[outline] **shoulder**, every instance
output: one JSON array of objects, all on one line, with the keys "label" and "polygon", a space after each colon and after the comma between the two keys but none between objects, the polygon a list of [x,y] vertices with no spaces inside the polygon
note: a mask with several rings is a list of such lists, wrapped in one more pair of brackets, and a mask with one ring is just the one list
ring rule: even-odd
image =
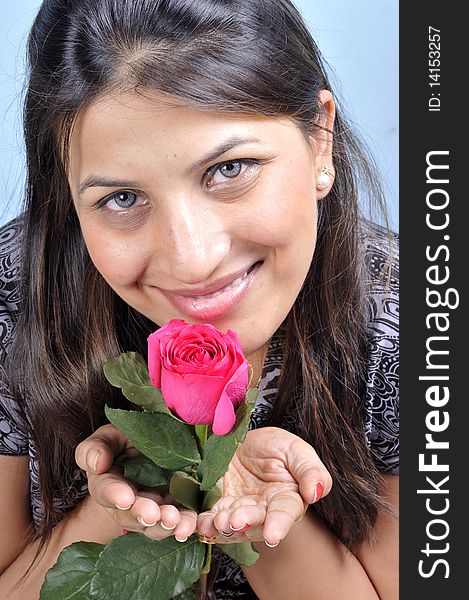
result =
[{"label": "shoulder", "polygon": [[28,453],[28,445],[25,425],[17,405],[9,393],[7,377],[4,366],[8,350],[12,341],[19,312],[20,299],[19,294],[20,268],[20,243],[22,227],[22,218],[18,218],[0,228],[0,454],[13,455],[20,455]]},{"label": "shoulder", "polygon": [[399,238],[397,234],[379,225],[368,222],[364,222],[362,230],[362,242],[364,282],[366,297],[367,323],[369,336],[375,340],[385,337],[398,341],[399,326]]},{"label": "shoulder", "polygon": [[399,380],[398,375],[399,357],[399,238],[396,233],[387,231],[384,227],[364,221],[362,229],[363,262],[366,297],[368,347],[365,398],[365,421],[367,438],[378,467],[382,472],[389,474],[397,474],[399,469]]},{"label": "shoulder", "polygon": [[364,267],[365,279],[369,287],[374,288],[386,288],[391,292],[397,293],[399,288],[399,236],[396,232],[387,229],[383,226],[367,220],[361,220],[360,238],[364,261]]},{"label": "shoulder", "polygon": [[18,316],[19,308],[20,256],[20,244],[22,229],[22,221],[20,217],[10,222],[0,228],[0,346],[4,349],[8,346],[11,340],[11,336],[14,322]]}]

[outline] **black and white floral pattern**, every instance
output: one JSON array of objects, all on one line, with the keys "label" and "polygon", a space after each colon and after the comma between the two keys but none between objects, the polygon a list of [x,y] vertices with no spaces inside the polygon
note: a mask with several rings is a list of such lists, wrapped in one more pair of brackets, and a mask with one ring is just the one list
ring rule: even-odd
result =
[{"label": "black and white floral pattern", "polygon": [[[399,466],[398,321],[399,312],[398,281],[398,238],[394,234],[390,240],[382,227],[366,223],[363,229],[364,264],[365,282],[370,292],[367,303],[368,315],[369,348],[366,390],[364,400],[366,437],[378,467],[383,473],[398,475]],[[33,516],[36,523],[41,520],[42,506],[35,449],[16,404],[9,394],[2,366],[11,341],[20,306],[18,282],[19,274],[19,242],[21,234],[21,218],[0,228],[0,454],[13,456],[30,455],[30,494]],[[251,428],[262,426],[270,412],[275,401],[282,360],[282,346],[280,337],[277,333],[272,338],[265,361],[262,378],[259,385],[260,393],[250,424]],[[252,599],[256,598],[238,565],[222,554],[219,559],[219,571],[214,591],[217,599]],[[87,494],[87,484],[82,472],[72,465],[65,475],[69,490],[67,497],[55,498],[56,505],[65,511],[74,507]],[[391,251],[392,271],[389,281],[382,278],[383,268],[389,259]]]}]

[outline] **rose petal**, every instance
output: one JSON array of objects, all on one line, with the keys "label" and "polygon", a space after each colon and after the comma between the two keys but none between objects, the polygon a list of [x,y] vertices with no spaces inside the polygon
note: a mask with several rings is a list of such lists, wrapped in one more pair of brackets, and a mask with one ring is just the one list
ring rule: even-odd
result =
[{"label": "rose petal", "polygon": [[212,426],[212,430],[215,435],[225,435],[231,431],[235,423],[236,417],[232,401],[225,392],[223,392],[216,407]]},{"label": "rose petal", "polygon": [[153,386],[157,388],[161,388],[161,359],[160,340],[155,334],[151,334],[148,339],[148,367],[150,379]]},{"label": "rose petal", "polygon": [[192,424],[210,424],[213,420],[217,404],[226,384],[224,378],[202,375],[180,375],[163,369],[162,374],[162,388],[164,391],[164,399],[167,406],[186,422]]},{"label": "rose petal", "polygon": [[224,391],[229,398],[236,409],[242,402],[245,398],[249,383],[248,362],[246,358],[233,375],[227,384]]},{"label": "rose petal", "polygon": [[166,351],[166,343],[177,334],[176,333],[188,325],[182,320],[173,319],[169,321],[166,325],[162,326],[148,337],[148,366],[150,378],[153,386],[161,389],[161,358],[163,347]]}]

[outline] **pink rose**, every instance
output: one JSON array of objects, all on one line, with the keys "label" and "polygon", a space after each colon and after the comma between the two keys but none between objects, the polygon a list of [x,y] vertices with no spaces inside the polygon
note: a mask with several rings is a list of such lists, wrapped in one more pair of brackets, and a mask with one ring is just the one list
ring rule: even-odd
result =
[{"label": "pink rose", "polygon": [[235,410],[243,402],[248,386],[248,362],[244,355],[237,335],[230,329],[225,335],[210,324],[199,324],[191,325],[181,320],[172,320],[148,337],[148,364],[151,381],[154,387],[161,389],[165,403],[178,417],[190,424],[211,424],[213,433],[217,435],[223,435],[230,432],[235,422]]}]

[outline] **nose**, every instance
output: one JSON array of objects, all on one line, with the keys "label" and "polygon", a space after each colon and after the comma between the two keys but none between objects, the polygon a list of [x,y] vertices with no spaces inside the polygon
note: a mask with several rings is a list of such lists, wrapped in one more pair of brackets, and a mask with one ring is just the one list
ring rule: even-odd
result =
[{"label": "nose", "polygon": [[165,273],[169,280],[194,285],[206,281],[229,253],[231,245],[231,240],[227,225],[216,211],[196,203],[193,198],[187,197],[177,199],[173,197],[172,202],[167,204],[162,225],[165,231],[159,236],[163,243],[159,246],[157,259],[161,268]]}]

